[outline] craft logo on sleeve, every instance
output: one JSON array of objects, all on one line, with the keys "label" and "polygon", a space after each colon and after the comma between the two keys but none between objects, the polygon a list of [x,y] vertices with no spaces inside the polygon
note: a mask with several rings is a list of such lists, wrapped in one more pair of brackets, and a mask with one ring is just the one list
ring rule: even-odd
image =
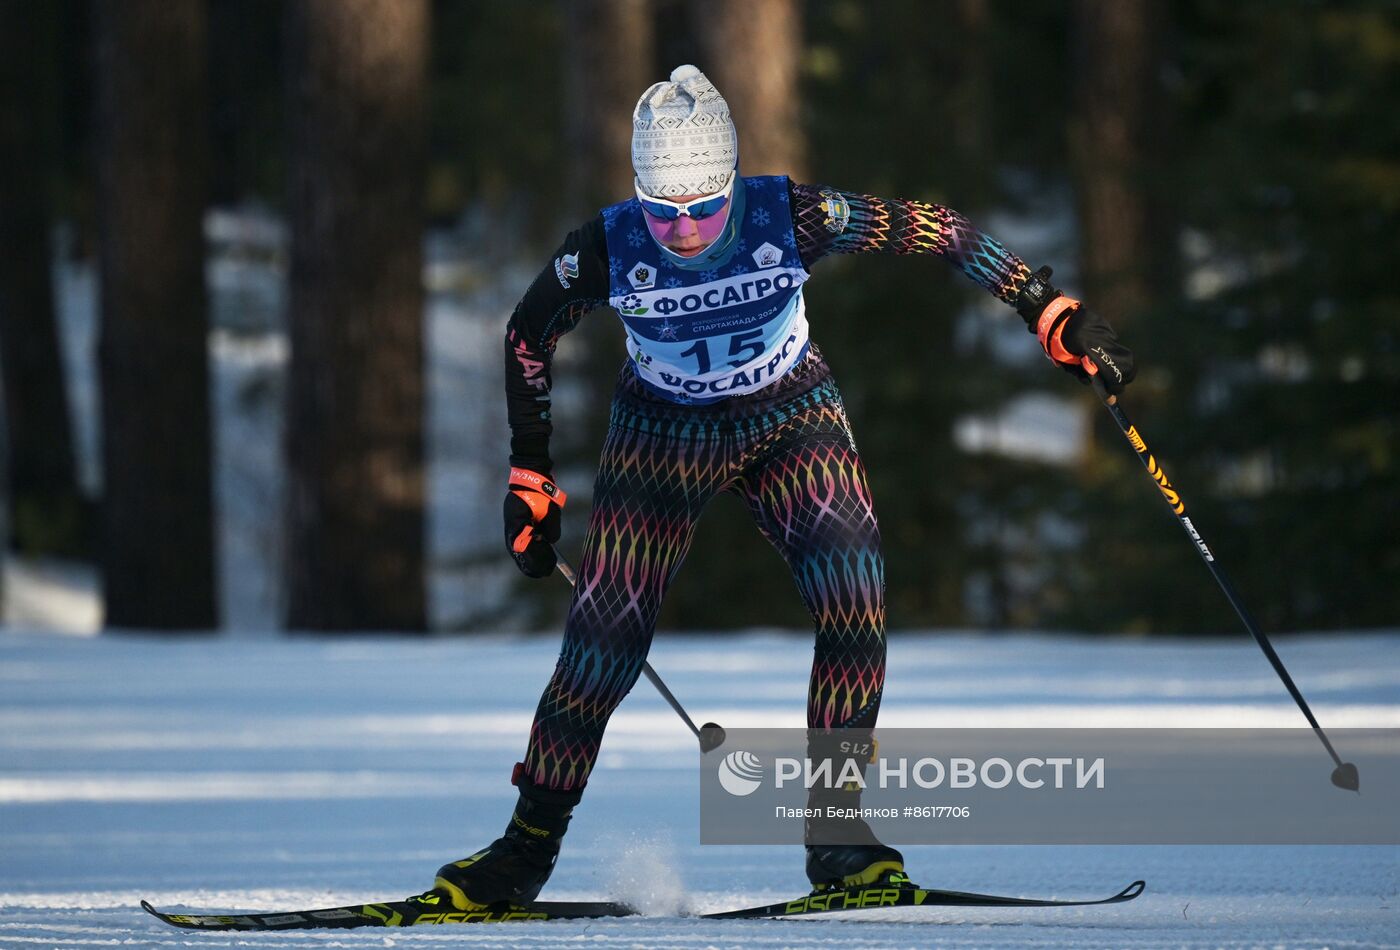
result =
[{"label": "craft logo on sleeve", "polygon": [[575,279],[579,276],[578,261],[578,252],[564,255],[554,260],[554,269],[561,286],[565,289],[571,289],[571,279]]}]

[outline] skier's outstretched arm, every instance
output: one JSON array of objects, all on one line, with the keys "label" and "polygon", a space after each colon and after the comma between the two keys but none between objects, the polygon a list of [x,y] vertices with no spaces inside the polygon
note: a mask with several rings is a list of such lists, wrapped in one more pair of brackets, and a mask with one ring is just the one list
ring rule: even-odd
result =
[{"label": "skier's outstretched arm", "polygon": [[830,254],[868,253],[925,254],[939,255],[1000,300],[1016,308],[1053,362],[1086,382],[1091,375],[1099,374],[1110,392],[1119,393],[1135,374],[1131,352],[1119,342],[1109,323],[1077,300],[1060,293],[1049,282],[1050,270],[1047,266],[1035,272],[1022,260],[958,212],[942,205],[903,199],[888,199],[816,185],[792,184],[790,198],[799,254],[808,269]]},{"label": "skier's outstretched arm", "polygon": [[525,293],[508,322],[505,338],[505,386],[508,420],[512,431],[509,484],[504,504],[505,541],[520,569],[530,577],[546,577],[556,566],[551,544],[559,539],[560,512],[566,497],[553,482],[549,443],[552,432],[551,411],[551,363],[558,338],[575,327],[585,314],[606,304],[608,291],[607,257],[601,217],[570,233]]}]

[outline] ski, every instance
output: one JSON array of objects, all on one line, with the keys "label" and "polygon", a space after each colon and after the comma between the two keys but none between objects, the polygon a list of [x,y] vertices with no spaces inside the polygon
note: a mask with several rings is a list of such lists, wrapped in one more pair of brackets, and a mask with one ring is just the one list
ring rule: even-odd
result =
[{"label": "ski", "polygon": [[513,922],[605,918],[637,915],[638,911],[624,904],[609,902],[561,902],[541,901],[518,907],[493,908],[477,911],[459,911],[430,892],[416,898],[322,909],[259,913],[217,914],[176,914],[159,911],[144,899],[141,903],[143,909],[168,924],[185,929],[254,931],[374,927],[399,927],[454,924],[489,924]]},{"label": "ski", "polygon": [[789,901],[760,906],[700,915],[704,919],[736,919],[779,918],[887,907],[946,906],[981,907],[1047,907],[1104,905],[1131,901],[1144,892],[1145,882],[1138,880],[1108,898],[1081,900],[1033,899],[924,888],[911,885],[880,885],[815,893]]},{"label": "ski", "polygon": [[[495,907],[477,911],[458,911],[443,903],[437,894],[432,892],[409,899],[314,910],[229,914],[176,914],[161,912],[143,899],[141,908],[168,924],[185,929],[258,931],[304,929],[343,929],[363,927],[400,927],[455,924],[482,924],[636,916],[640,912],[626,904],[599,901],[571,902],[540,901],[517,907]],[[1145,882],[1137,880],[1113,896],[1099,899],[1077,900],[1023,898],[924,888],[911,885],[881,885],[814,893],[790,901],[693,916],[711,920],[780,918],[890,907],[1051,907],[1104,905],[1131,901],[1144,892]]]}]

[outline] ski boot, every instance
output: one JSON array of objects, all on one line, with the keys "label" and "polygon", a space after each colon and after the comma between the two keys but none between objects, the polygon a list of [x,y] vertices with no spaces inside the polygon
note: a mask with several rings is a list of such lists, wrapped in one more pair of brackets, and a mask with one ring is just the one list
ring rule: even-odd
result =
[{"label": "ski boot", "polygon": [[806,845],[806,872],[815,893],[830,890],[865,887],[875,885],[910,886],[911,882],[905,873],[902,855],[899,851],[879,842],[864,822],[858,820],[849,823],[862,825],[870,838],[870,844]]},{"label": "ski boot", "polygon": [[447,895],[455,909],[462,911],[478,910],[498,904],[523,905],[535,899],[551,874],[559,853],[561,840],[567,828],[574,808],[581,799],[582,790],[555,791],[538,787],[522,774],[522,767],[517,765],[513,781],[520,791],[519,801],[503,836],[469,857],[443,866],[437,872],[434,889]]},{"label": "ski boot", "polygon": [[[808,818],[805,825],[806,872],[815,892],[880,885],[913,886],[904,872],[903,854],[879,841],[866,821],[858,816],[861,805],[862,784],[849,780],[829,788],[814,785],[809,793],[808,807],[816,810],[816,817]],[[808,740],[808,756],[816,764],[830,762],[833,782],[842,775],[852,777],[858,772],[863,778],[878,749],[870,729],[841,729],[832,731],[810,730]]]}]

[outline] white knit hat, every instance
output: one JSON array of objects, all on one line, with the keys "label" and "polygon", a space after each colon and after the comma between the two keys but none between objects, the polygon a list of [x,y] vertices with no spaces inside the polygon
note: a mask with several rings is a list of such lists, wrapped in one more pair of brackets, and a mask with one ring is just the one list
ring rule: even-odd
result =
[{"label": "white knit hat", "polygon": [[701,71],[693,65],[682,65],[671,72],[670,81],[653,84],[639,99],[633,114],[632,160],[641,190],[650,195],[661,198],[721,191],[738,161],[737,134],[727,103]]}]

